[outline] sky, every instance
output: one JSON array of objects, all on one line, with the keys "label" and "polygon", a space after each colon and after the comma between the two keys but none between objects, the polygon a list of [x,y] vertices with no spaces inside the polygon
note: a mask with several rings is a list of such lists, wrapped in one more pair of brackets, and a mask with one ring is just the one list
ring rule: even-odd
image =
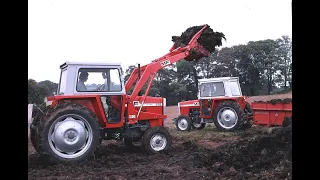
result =
[{"label": "sky", "polygon": [[287,35],[292,39],[292,27],[291,0],[195,0],[163,0],[159,1],[137,0],[118,0],[114,1],[104,0],[28,0],[28,79],[33,79],[37,82],[47,80],[58,83],[60,74],[60,65],[67,61],[88,62],[121,62],[123,69],[127,70],[128,66],[138,64],[145,65],[167,53],[173,44],[171,37],[178,36],[189,27],[207,24],[215,31],[224,33],[227,39],[221,47],[229,47],[254,41],[279,38],[283,35]]}]

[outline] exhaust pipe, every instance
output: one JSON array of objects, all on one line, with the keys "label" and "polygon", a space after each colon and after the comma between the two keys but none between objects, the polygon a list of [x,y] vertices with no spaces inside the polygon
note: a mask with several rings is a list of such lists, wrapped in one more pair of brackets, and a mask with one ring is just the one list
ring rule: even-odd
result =
[{"label": "exhaust pipe", "polygon": [[[139,81],[141,77],[140,64],[138,64],[138,80],[136,81]],[[138,96],[141,96],[141,89],[138,94]]]}]

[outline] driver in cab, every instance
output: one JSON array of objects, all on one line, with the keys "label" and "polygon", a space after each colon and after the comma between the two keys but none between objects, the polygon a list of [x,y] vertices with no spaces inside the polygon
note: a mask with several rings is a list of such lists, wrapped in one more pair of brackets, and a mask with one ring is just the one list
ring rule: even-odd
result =
[{"label": "driver in cab", "polygon": [[89,74],[86,72],[82,72],[79,76],[79,80],[77,84],[77,91],[87,91],[87,87],[85,86],[84,81],[85,83],[88,79]]}]

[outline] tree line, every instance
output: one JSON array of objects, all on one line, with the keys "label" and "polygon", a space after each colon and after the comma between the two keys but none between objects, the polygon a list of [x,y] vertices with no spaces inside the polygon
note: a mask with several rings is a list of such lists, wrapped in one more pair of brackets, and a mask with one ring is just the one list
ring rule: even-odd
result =
[{"label": "tree line", "polygon": [[[251,41],[246,44],[236,45],[231,47],[227,47],[217,50],[208,57],[201,58],[200,60],[188,62],[183,60],[176,63],[163,69],[159,70],[154,80],[148,95],[153,96],[159,95],[167,99],[167,105],[174,105],[183,100],[197,99],[198,85],[198,80],[205,78],[225,77],[230,76],[239,78],[240,83],[243,95],[250,96],[263,95],[267,95],[287,92],[292,89],[292,40],[287,36],[282,36],[274,40],[270,39],[255,41]],[[28,79],[28,103],[42,103],[44,97],[52,95],[57,90],[58,84],[50,81],[42,81],[38,83],[32,79]],[[133,69],[138,67],[135,65],[130,65],[125,71],[125,75],[124,80],[127,81]],[[146,89],[146,85],[141,91],[142,95]],[[128,92],[131,93],[132,89]]]},{"label": "tree line", "polygon": [[40,104],[44,103],[44,101],[45,97],[55,95],[53,94],[57,91],[58,85],[59,84],[49,81],[49,80],[37,82],[36,81],[32,79],[28,79],[28,104]]}]

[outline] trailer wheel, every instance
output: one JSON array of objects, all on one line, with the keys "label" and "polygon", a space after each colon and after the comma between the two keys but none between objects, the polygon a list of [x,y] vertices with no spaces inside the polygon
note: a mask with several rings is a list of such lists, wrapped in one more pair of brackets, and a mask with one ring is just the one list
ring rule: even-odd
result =
[{"label": "trailer wheel", "polygon": [[193,129],[202,130],[204,127],[205,129],[206,123],[198,123],[194,122],[192,123],[192,127]]},{"label": "trailer wheel", "polygon": [[191,121],[189,117],[188,116],[180,115],[177,119],[175,123],[176,125],[177,130],[182,131],[190,131],[191,129]]},{"label": "trailer wheel", "polygon": [[172,138],[168,131],[168,130],[161,126],[154,126],[156,127],[151,127],[145,131],[145,132],[142,138],[142,143],[144,148],[148,155],[149,154],[154,154],[160,152],[166,152],[171,146],[172,142]]},{"label": "trailer wheel", "polygon": [[100,133],[98,120],[93,112],[89,109],[85,107],[75,103],[61,103],[50,109],[46,115],[42,117],[38,126],[38,141],[40,154],[43,154],[49,161],[54,162],[63,162],[82,161],[91,158],[96,150],[99,143],[100,137]]},{"label": "trailer wheel", "polygon": [[244,119],[243,118],[243,112],[240,105],[236,102],[234,101],[222,101],[215,109],[214,115],[214,119],[213,121],[215,125],[219,130],[228,131],[233,131],[241,127],[242,124]]}]

